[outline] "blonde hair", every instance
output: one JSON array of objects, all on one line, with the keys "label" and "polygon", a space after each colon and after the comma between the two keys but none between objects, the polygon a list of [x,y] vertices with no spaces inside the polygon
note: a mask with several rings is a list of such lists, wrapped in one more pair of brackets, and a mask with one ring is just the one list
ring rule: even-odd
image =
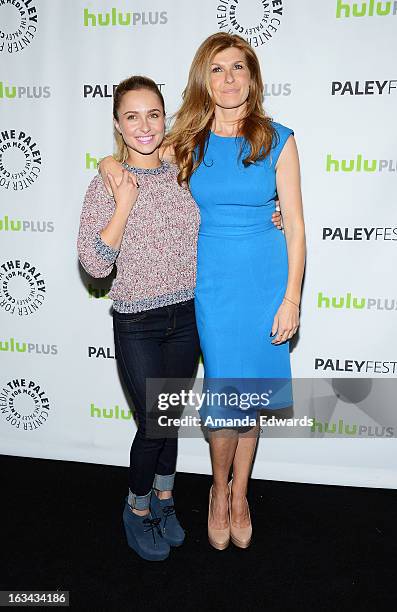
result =
[{"label": "blonde hair", "polygon": [[242,162],[245,166],[263,159],[269,154],[273,141],[277,134],[271,123],[271,118],[266,115],[263,109],[263,83],[258,59],[252,47],[241,36],[220,32],[206,38],[196,52],[190,70],[187,85],[182,95],[183,101],[179,111],[175,114],[173,127],[165,139],[164,146],[169,146],[173,148],[176,162],[179,166],[178,183],[188,183],[193,173],[203,160],[209,134],[214,117],[215,103],[212,97],[210,83],[210,66],[216,54],[230,47],[236,48],[244,53],[251,78],[250,90],[247,102],[247,111],[239,126],[239,134],[245,137],[248,147],[248,153]]},{"label": "blonde hair", "polygon": [[[118,115],[118,111],[123,97],[127,92],[132,91],[145,89],[151,91],[157,95],[161,103],[165,115],[165,105],[163,95],[155,82],[150,78],[143,76],[134,75],[120,82],[114,91],[113,102],[113,116],[116,121],[119,121]],[[114,135],[116,150],[113,156],[116,160],[122,163],[126,161],[128,157],[128,148],[125,143],[122,134],[121,135],[114,126]]]}]

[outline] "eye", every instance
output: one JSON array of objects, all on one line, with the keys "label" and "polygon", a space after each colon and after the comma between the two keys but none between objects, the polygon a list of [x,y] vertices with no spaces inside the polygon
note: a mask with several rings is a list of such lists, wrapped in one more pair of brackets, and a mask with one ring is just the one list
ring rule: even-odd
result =
[{"label": "eye", "polygon": [[241,64],[236,64],[233,66],[237,69],[242,69],[245,67]]},{"label": "eye", "polygon": [[156,119],[160,117],[159,113],[152,113],[150,116],[150,118]]},{"label": "eye", "polygon": [[220,66],[214,66],[211,70],[212,73],[217,72],[221,71],[221,70]]},{"label": "eye", "polygon": [[136,115],[132,114],[129,114],[127,117],[128,120],[134,120],[136,119]]}]

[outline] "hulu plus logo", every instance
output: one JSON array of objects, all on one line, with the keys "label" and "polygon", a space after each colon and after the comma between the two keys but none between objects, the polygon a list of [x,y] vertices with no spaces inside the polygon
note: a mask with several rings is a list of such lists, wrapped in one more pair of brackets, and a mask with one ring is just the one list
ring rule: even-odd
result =
[{"label": "hulu plus logo", "polygon": [[317,301],[317,307],[327,309],[340,309],[365,310],[392,311],[397,310],[397,300],[394,298],[381,298],[373,297],[369,298],[365,297],[356,297],[349,292],[342,296],[327,296],[322,293],[324,292],[318,292]]},{"label": "hulu plus logo", "polygon": [[94,403],[90,403],[90,416],[93,418],[98,418],[113,419],[120,420],[120,419],[127,420],[132,420],[132,414],[130,410],[120,409],[119,405],[115,405],[114,408],[109,408],[109,409],[97,407]]},{"label": "hulu plus logo", "polygon": [[51,95],[50,86],[43,86],[39,85],[35,86],[21,86],[7,85],[0,80],[0,99],[28,99],[49,98]]},{"label": "hulu plus logo", "polygon": [[326,163],[326,172],[364,172],[368,173],[383,172],[397,172],[397,160],[379,159],[381,160],[371,159],[366,159],[362,154],[358,154],[354,159],[344,159],[338,160],[333,158],[331,154],[327,154]]},{"label": "hulu plus logo", "polygon": [[58,349],[57,345],[42,344],[38,343],[24,342],[26,341],[20,342],[12,337],[7,340],[0,339],[0,351],[14,353],[23,353],[34,354],[49,355],[54,356],[58,354]]},{"label": "hulu plus logo", "polygon": [[136,26],[159,25],[163,25],[168,22],[167,11],[131,12],[119,11],[114,7],[108,10],[110,11],[102,12],[91,11],[87,8],[84,8],[84,26],[89,27],[95,27],[100,26],[104,27],[109,26]]},{"label": "hulu plus logo", "polygon": [[347,2],[343,0],[337,0],[336,5],[336,18],[365,17],[396,15],[397,13],[397,1],[389,1],[369,0],[365,2]]},{"label": "hulu plus logo", "polygon": [[341,436],[355,437],[356,436],[379,437],[394,437],[394,427],[366,425],[357,424],[357,423],[350,424],[344,421],[344,419],[338,419],[338,423],[332,422],[323,422],[315,419],[311,428],[311,433],[330,434]]},{"label": "hulu plus logo", "polygon": [[0,218],[0,231],[11,232],[46,232],[51,233],[55,231],[54,222],[50,221],[40,220],[29,220],[13,219],[6,215],[2,218]]}]

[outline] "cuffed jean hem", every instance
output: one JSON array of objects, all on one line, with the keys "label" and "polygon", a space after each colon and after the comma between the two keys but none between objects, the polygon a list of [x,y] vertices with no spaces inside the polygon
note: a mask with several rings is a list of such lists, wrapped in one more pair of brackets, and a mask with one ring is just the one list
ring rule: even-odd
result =
[{"label": "cuffed jean hem", "polygon": [[153,484],[153,488],[159,491],[169,491],[173,490],[175,475],[175,471],[173,474],[169,475],[163,475],[155,474],[155,476]]},{"label": "cuffed jean hem", "polygon": [[133,493],[129,490],[128,498],[127,502],[133,509],[140,510],[144,510],[149,509],[150,503],[151,491],[147,494],[143,496],[138,496]]}]

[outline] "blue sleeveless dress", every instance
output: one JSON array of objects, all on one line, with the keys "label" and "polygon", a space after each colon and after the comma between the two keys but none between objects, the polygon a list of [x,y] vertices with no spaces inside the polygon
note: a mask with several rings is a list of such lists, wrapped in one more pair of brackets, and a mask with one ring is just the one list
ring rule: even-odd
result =
[{"label": "blue sleeveless dress", "polygon": [[[248,378],[263,390],[269,390],[269,380],[291,381],[289,342],[272,346],[270,334],[274,316],[284,296],[288,277],[288,260],[284,234],[273,225],[271,216],[275,209],[276,187],[275,165],[286,141],[294,131],[278,123],[273,123],[278,134],[268,158],[245,168],[239,155],[240,147],[246,145],[243,137],[222,137],[210,132],[204,160],[192,176],[190,183],[191,192],[200,209],[201,219],[198,242],[197,279],[195,298],[196,317],[204,363],[205,378],[213,382],[205,388],[218,391],[222,388],[241,389],[235,381]],[[236,417],[235,408],[221,408],[204,403],[199,415],[211,426],[212,418]],[[284,392],[278,387],[267,408],[280,408],[291,404],[290,388]],[[244,416],[257,414],[258,404],[243,409]]]}]

